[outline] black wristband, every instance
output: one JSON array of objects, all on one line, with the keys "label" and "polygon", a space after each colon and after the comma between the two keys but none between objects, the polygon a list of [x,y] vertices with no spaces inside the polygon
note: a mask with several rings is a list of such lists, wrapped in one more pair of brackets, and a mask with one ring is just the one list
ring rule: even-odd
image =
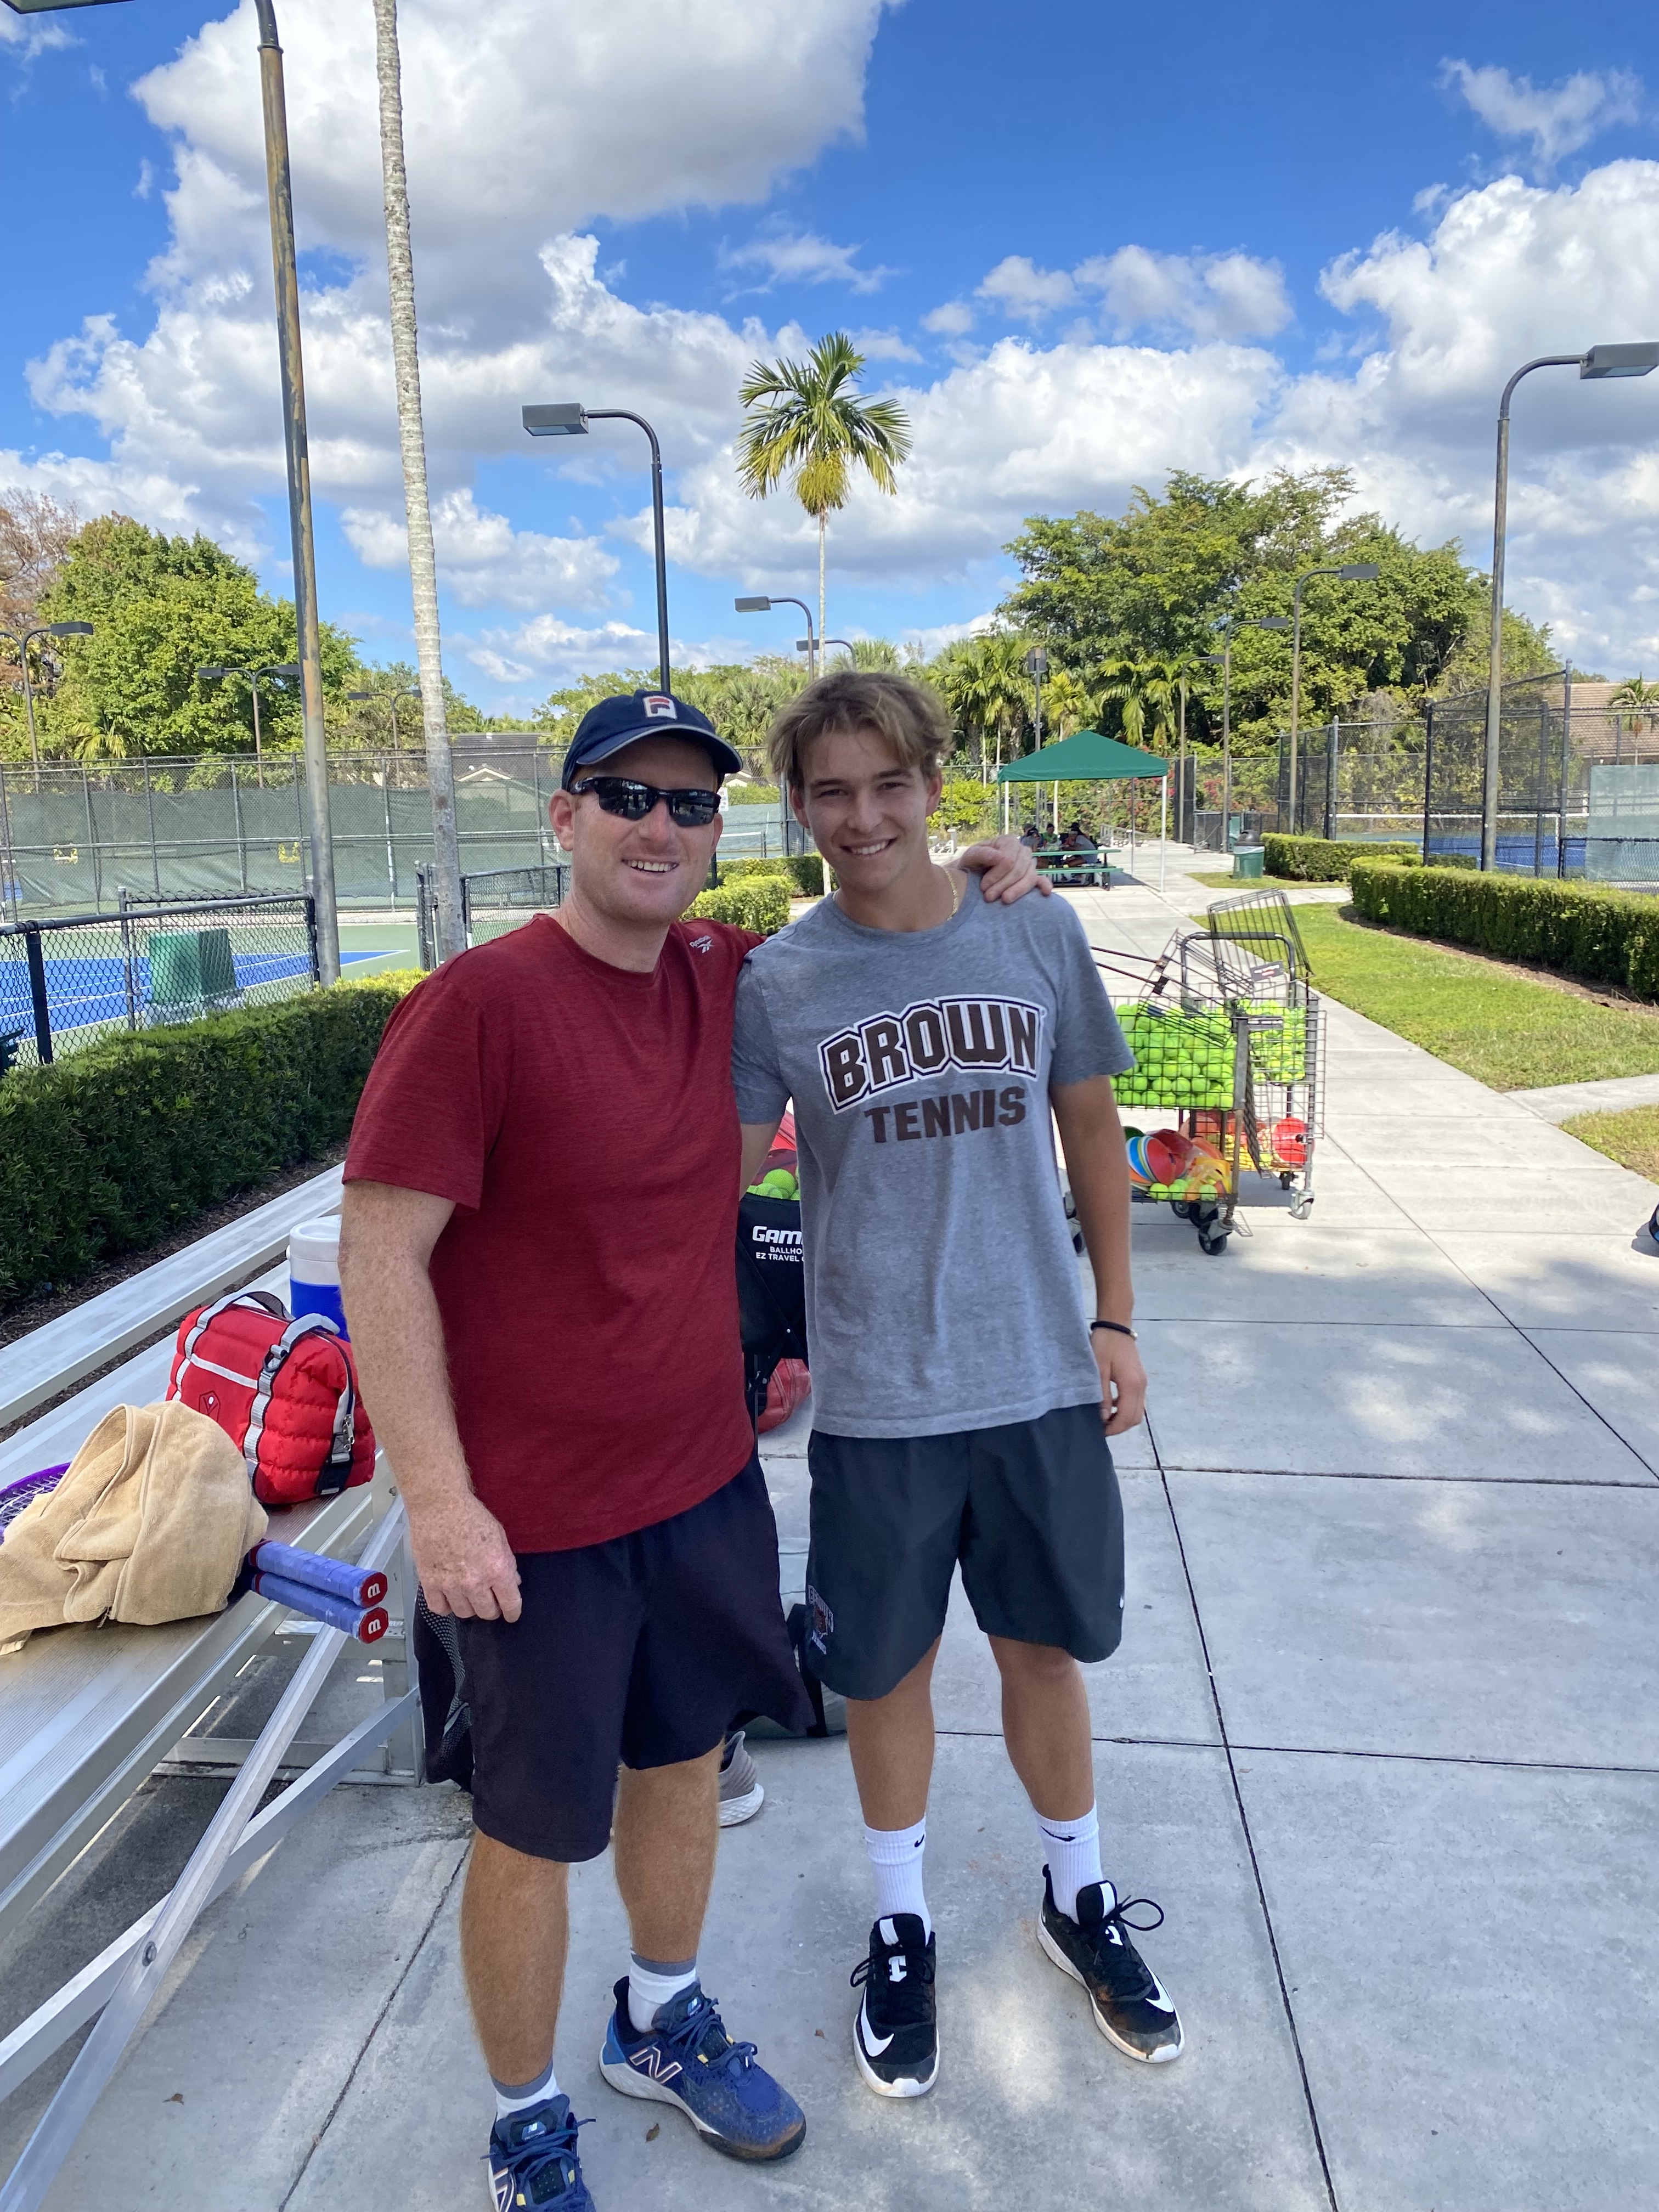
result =
[{"label": "black wristband", "polygon": [[1097,1318],[1090,1323],[1091,1331],[1103,1329],[1124,1334],[1133,1340],[1137,1340],[1137,1333],[1131,1325]]}]

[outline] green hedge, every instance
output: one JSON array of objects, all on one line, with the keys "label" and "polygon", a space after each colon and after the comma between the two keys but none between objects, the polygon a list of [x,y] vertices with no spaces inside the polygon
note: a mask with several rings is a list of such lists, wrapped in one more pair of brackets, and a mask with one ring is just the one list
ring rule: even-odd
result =
[{"label": "green hedge", "polygon": [[391,1009],[419,977],[399,973],[207,1018],[191,1024],[118,1036],[46,1067],[12,1072],[0,1081],[0,1309],[82,1279],[105,1260],[152,1245],[205,1209],[316,1156],[344,1137]]},{"label": "green hedge", "polygon": [[1263,838],[1266,873],[1276,878],[1311,882],[1340,882],[1347,879],[1352,862],[1382,858],[1419,858],[1417,845],[1406,843],[1328,840],[1307,835],[1267,833]]},{"label": "green hedge", "polygon": [[1553,880],[1383,864],[1354,867],[1351,878],[1354,908],[1363,919],[1486,952],[1496,957],[1536,964],[1579,979],[1620,987],[1645,1000],[1659,1000],[1659,900]]},{"label": "green hedge", "polygon": [[790,880],[775,873],[749,878],[700,895],[687,910],[687,919],[709,919],[769,936],[786,927],[790,918]]},{"label": "green hedge", "polygon": [[717,863],[719,878],[721,884],[761,877],[782,876],[793,882],[798,896],[823,896],[824,890],[823,866],[820,854],[809,854],[771,858],[742,858]]}]

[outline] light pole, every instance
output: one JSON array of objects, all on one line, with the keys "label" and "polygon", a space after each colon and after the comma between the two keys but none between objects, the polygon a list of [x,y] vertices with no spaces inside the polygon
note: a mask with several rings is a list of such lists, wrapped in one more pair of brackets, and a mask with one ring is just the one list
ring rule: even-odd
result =
[{"label": "light pole", "polygon": [[1510,399],[1518,383],[1533,370],[1549,366],[1577,366],[1581,381],[1646,375],[1659,364],[1659,343],[1598,344],[1583,355],[1538,357],[1518,368],[1503,389],[1498,417],[1493,550],[1491,585],[1491,626],[1482,801],[1480,867],[1486,872],[1496,867],[1502,699],[1502,628]]},{"label": "light pole", "polygon": [[199,667],[196,672],[198,680],[216,681],[229,676],[240,676],[249,683],[252,708],[253,732],[256,755],[256,775],[259,788],[263,789],[263,759],[258,686],[261,678],[274,677],[299,681],[303,674],[299,662],[265,665],[253,669],[228,665]]},{"label": "light pole", "polygon": [[93,624],[82,621],[68,621],[37,626],[20,635],[0,629],[0,637],[5,637],[18,648],[26,708],[26,719],[33,770],[38,782],[40,764],[28,656],[29,647],[35,640],[44,637],[90,636],[95,634]]},{"label": "light pole", "polygon": [[805,618],[808,635],[804,647],[798,641],[796,650],[806,650],[809,659],[809,676],[815,679],[818,672],[818,657],[819,641],[815,632],[811,610],[806,603],[798,599],[785,597],[748,596],[734,599],[734,610],[740,613],[768,611],[776,606],[793,605],[801,609]]},{"label": "light pole", "polygon": [[1048,657],[1045,649],[1039,646],[1030,648],[1024,657],[1024,666],[1032,678],[1034,685],[1034,717],[1035,750],[1041,750],[1042,743],[1042,681],[1048,670]]},{"label": "light pole", "polygon": [[407,698],[422,699],[422,689],[417,685],[388,691],[368,690],[349,692],[345,696],[351,702],[365,702],[376,700],[386,700],[389,704],[391,714],[394,757],[401,757],[397,710],[398,700]]},{"label": "light pole", "polygon": [[523,406],[522,421],[526,431],[533,437],[586,435],[591,421],[620,419],[630,421],[644,431],[650,443],[659,647],[659,678],[660,691],[671,691],[670,653],[662,467],[659,441],[653,428],[641,416],[620,409],[588,410],[578,402]]},{"label": "light pole", "polygon": [[[854,660],[854,649],[850,641],[827,637],[820,641],[825,653],[831,646],[840,647],[847,653],[850,663]],[[797,650],[805,650],[808,641],[797,641]]]},{"label": "light pole", "polygon": [[[283,71],[272,0],[254,0],[258,32],[264,133],[273,259],[301,688],[307,792],[311,829],[312,878],[319,981],[328,986],[340,979],[338,924],[331,837],[306,415]],[[27,15],[91,4],[109,4],[109,0],[3,0],[16,13]]]},{"label": "light pole", "polygon": [[1322,576],[1333,576],[1343,581],[1374,581],[1379,574],[1379,565],[1374,562],[1355,562],[1313,568],[1297,578],[1293,588],[1293,613],[1292,690],[1290,746],[1288,806],[1290,830],[1295,832],[1297,791],[1302,592],[1306,582]]},{"label": "light pole", "polygon": [[1231,665],[1234,634],[1238,627],[1256,627],[1271,630],[1282,630],[1291,626],[1288,618],[1277,617],[1231,617],[1226,619],[1223,653],[1198,656],[1202,664],[1221,666],[1224,676],[1224,772],[1221,819],[1222,854],[1229,852],[1231,791]]}]

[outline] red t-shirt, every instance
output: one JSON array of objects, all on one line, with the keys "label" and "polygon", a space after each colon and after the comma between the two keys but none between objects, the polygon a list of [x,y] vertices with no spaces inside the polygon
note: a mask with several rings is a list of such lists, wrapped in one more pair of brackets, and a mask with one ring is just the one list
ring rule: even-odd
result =
[{"label": "red t-shirt", "polygon": [[344,1176],[431,1193],[456,1204],[431,1259],[460,1440],[477,1494],[501,1522],[515,1552],[560,1551],[599,1543],[668,1518],[700,1502],[741,1471],[754,1447],[744,1399],[734,1260],[740,1142],[730,1069],[735,984],[753,935],[712,922],[675,924],[650,975],[618,970],[588,954],[551,918],[543,917],[451,960],[393,1012],[356,1112]]}]

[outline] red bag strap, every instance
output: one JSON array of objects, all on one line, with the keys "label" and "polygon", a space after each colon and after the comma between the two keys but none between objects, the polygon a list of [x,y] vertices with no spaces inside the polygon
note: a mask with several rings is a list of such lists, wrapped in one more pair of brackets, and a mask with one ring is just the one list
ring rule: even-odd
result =
[{"label": "red bag strap", "polygon": [[[217,1316],[237,1306],[264,1311],[276,1318],[288,1320],[288,1310],[279,1296],[268,1291],[246,1291],[228,1295],[200,1309],[183,1342],[178,1371],[179,1377],[191,1362],[204,1333]],[[178,1396],[177,1382],[170,1382],[167,1395],[170,1399]]]}]

